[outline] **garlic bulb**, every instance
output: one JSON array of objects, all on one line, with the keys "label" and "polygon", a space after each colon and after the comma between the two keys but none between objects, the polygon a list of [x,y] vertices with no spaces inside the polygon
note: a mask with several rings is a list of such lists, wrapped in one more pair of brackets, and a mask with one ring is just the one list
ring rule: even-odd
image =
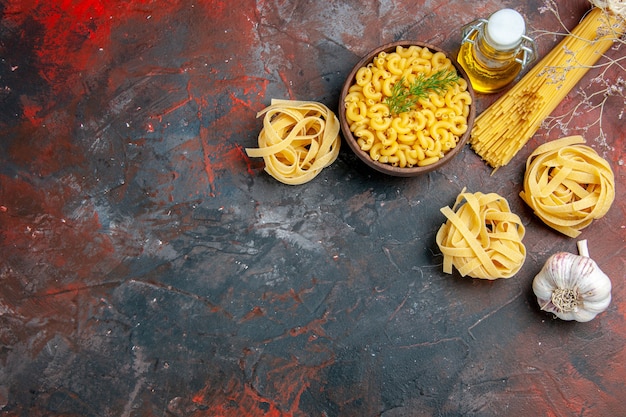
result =
[{"label": "garlic bulb", "polygon": [[579,256],[564,252],[557,253],[551,256],[533,281],[532,287],[542,310],[550,312],[564,320],[575,320],[579,322],[586,322],[591,320],[598,314],[606,310],[611,302],[611,282],[608,276],[602,272],[595,262],[589,256],[586,240],[578,242]]}]

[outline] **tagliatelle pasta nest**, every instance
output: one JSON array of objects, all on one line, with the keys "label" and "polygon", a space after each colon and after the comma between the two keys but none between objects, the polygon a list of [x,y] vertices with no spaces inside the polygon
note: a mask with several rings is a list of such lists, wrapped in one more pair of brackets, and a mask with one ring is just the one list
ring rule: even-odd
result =
[{"label": "tagliatelle pasta nest", "polygon": [[605,215],[614,201],[615,193],[614,175],[608,162],[598,155],[591,147],[584,145],[585,141],[582,136],[569,136],[538,146],[527,160],[524,182],[524,189],[519,196],[533,209],[534,213],[550,227],[570,237],[577,237],[582,229],[589,225],[592,221]]},{"label": "tagliatelle pasta nest", "polygon": [[341,140],[339,135],[340,125],[338,118],[327,106],[317,102],[273,99],[270,106],[257,113],[257,117],[264,116],[262,129],[259,134],[258,140],[259,148],[246,148],[246,152],[249,157],[263,157],[265,164],[265,170],[273,177],[284,184],[297,185],[302,184],[311,180],[320,173],[322,169],[333,163],[338,156]]},{"label": "tagliatelle pasta nest", "polygon": [[509,278],[515,275],[523,265],[526,257],[526,250],[522,240],[525,234],[525,229],[517,215],[511,212],[507,200],[495,193],[468,193],[463,189],[452,208],[444,207],[440,211],[449,219],[441,227],[436,236],[436,241],[443,255],[443,272],[450,274],[454,265],[462,276],[485,279]]}]

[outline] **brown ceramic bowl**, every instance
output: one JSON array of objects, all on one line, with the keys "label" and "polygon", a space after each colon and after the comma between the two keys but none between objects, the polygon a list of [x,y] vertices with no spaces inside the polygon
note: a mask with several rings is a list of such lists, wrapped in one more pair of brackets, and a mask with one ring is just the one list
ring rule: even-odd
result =
[{"label": "brown ceramic bowl", "polygon": [[[349,74],[341,91],[339,106],[339,118],[342,132],[345,140],[352,150],[364,163],[378,171],[389,175],[401,177],[411,177],[436,170],[448,163],[458,154],[467,142],[475,119],[475,94],[468,77],[466,73],[460,65],[444,51],[437,47],[422,42],[414,41],[398,41],[381,46],[373,50],[364,57],[357,63]],[[355,83],[355,77],[358,70],[362,67],[373,61],[373,58],[383,51],[387,52],[391,52],[395,51],[397,46],[408,47],[414,45],[421,47],[426,47],[434,52],[442,52],[450,58],[460,77],[464,78],[467,82],[468,86],[467,88],[472,100],[467,122],[469,127],[466,132],[460,137],[456,147],[448,151],[440,160],[433,164],[421,167],[417,166],[409,167],[397,167],[387,163],[382,163],[374,160],[370,157],[369,153],[361,149],[351,131],[346,117],[345,98],[348,93],[349,88]]]}]

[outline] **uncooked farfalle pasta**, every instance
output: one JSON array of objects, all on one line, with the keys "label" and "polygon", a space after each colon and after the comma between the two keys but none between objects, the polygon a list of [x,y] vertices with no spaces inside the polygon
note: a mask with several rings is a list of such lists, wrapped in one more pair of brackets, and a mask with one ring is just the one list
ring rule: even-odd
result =
[{"label": "uncooked farfalle pasta", "polygon": [[605,215],[614,201],[615,193],[614,175],[608,162],[598,155],[594,149],[583,144],[586,140],[581,136],[569,136],[538,146],[527,160],[524,182],[524,189],[520,194],[521,198],[534,210],[535,214],[549,226],[570,237],[577,237],[582,229],[589,225],[592,221]]},{"label": "uncooked farfalle pasta", "polygon": [[[467,121],[472,100],[467,88],[467,82],[458,76],[454,66],[444,53],[415,45],[410,47],[397,46],[393,53],[381,52],[368,64],[357,71],[354,84],[350,87],[344,101],[347,122],[361,149],[369,154],[373,160],[399,167],[426,166],[436,162],[457,145],[460,137],[468,130]],[[426,94],[413,105],[397,109],[390,105],[390,98],[417,84],[421,86],[435,85],[434,90],[425,88],[419,89]]]},{"label": "uncooked farfalle pasta", "polygon": [[452,208],[444,207],[440,210],[448,220],[441,227],[436,236],[436,241],[443,255],[443,272],[450,274],[454,266],[462,276],[492,280],[500,278],[509,278],[515,275],[523,265],[526,257],[526,250],[522,240],[525,234],[525,229],[517,215],[511,212],[508,202],[496,193],[468,193],[463,189]]},{"label": "uncooked farfalle pasta", "polygon": [[246,154],[251,157],[263,157],[265,164],[265,170],[273,177],[284,184],[297,185],[308,182],[320,173],[322,169],[333,163],[338,156],[341,140],[339,134],[340,126],[338,118],[327,106],[317,102],[273,99],[270,106],[257,113],[257,117],[264,115],[263,126],[258,137],[259,148],[246,148]]}]

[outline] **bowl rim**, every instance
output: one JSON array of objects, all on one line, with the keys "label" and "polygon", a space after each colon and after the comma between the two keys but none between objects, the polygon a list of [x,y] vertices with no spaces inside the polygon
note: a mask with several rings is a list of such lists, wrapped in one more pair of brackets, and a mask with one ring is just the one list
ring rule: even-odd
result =
[{"label": "bowl rim", "polygon": [[[363,56],[354,66],[347,77],[342,87],[338,109],[341,130],[345,141],[360,160],[370,167],[378,171],[389,175],[403,177],[410,177],[425,173],[431,172],[446,164],[459,153],[468,141],[476,114],[476,97],[469,78],[466,72],[456,60],[452,58],[449,53],[437,46],[424,42],[413,40],[402,40],[384,44],[372,50]],[[403,167],[395,167],[389,164],[379,162],[372,159],[369,154],[361,149],[353,136],[346,118],[345,98],[349,89],[353,85],[356,74],[359,69],[373,60],[380,52],[394,50],[399,46],[407,47],[413,45],[427,48],[432,51],[444,53],[448,57],[460,76],[467,81],[467,88],[472,100],[467,120],[468,130],[460,137],[456,147],[448,151],[440,160],[433,164],[425,166]]]}]

